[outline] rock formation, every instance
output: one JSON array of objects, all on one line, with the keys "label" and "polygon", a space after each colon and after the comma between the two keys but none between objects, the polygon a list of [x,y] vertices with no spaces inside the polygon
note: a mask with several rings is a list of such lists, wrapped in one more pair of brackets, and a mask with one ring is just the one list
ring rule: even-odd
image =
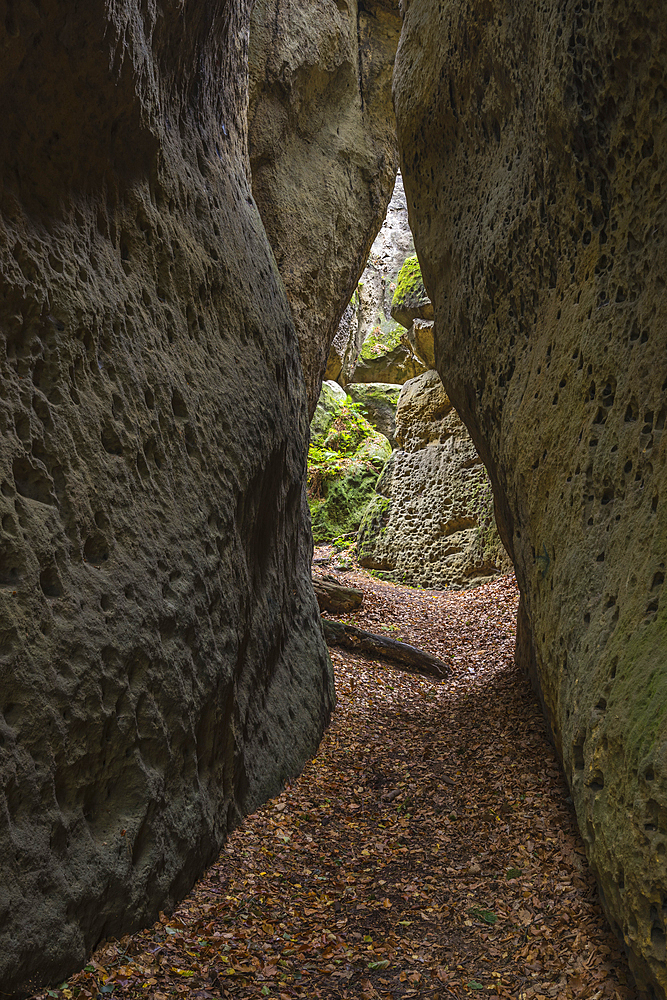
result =
[{"label": "rock formation", "polygon": [[396,414],[396,439],[399,449],[394,451],[376,487],[376,495],[369,505],[358,534],[357,551],[360,564],[383,572],[385,578],[436,589],[460,589],[477,585],[502,572],[511,571],[511,563],[496,532],[490,481],[465,428],[448,398],[437,373],[430,371],[403,384]]},{"label": "rock formation", "polygon": [[414,245],[409,225],[402,179],[399,172],[384,221],[372,246],[366,265],[334,338],[327,361],[326,378],[337,380],[342,386],[375,381],[399,385],[425,370],[421,360],[415,357],[410,339],[405,336],[399,322],[391,317],[391,308],[399,274],[407,258],[414,256]]},{"label": "rock formation", "polygon": [[395,435],[395,426],[396,410],[401,389],[399,385],[395,385],[383,383],[355,383],[347,386],[347,392],[352,400],[359,405],[362,414],[374,428],[387,438],[392,448],[396,448]]},{"label": "rock formation", "polygon": [[358,309],[358,321],[362,343],[372,337],[373,332],[379,329],[385,335],[396,329],[398,322],[391,317],[391,305],[399,273],[406,259],[414,254],[414,242],[409,225],[407,207],[401,174],[397,175],[393,192],[384,221],[371,249],[368,260],[357,287]]},{"label": "rock formation", "polygon": [[405,261],[397,278],[391,308],[391,316],[407,329],[407,341],[413,353],[429,369],[436,369],[433,315],[433,306],[424,286],[418,259],[415,255]]},{"label": "rock formation", "polygon": [[415,355],[406,339],[401,336],[396,345],[388,349],[386,345],[381,345],[381,353],[373,356],[373,347],[367,340],[362,349],[361,355],[355,367],[352,379],[352,383],[384,383],[390,385],[400,385],[426,371],[426,367],[420,359]]},{"label": "rock formation", "polygon": [[253,189],[285,286],[297,329],[311,417],[316,406],[329,350],[344,310],[352,296],[391,197],[398,164],[390,79],[401,25],[397,0],[343,0],[337,3],[319,0],[306,6],[296,0],[257,0],[253,9],[251,29],[249,130]]},{"label": "rock formation", "polygon": [[363,344],[363,333],[359,323],[358,295],[354,294],[352,299],[344,311],[331,344],[324,374],[325,381],[336,381],[342,386],[346,386],[352,377]]},{"label": "rock formation", "polygon": [[425,289],[417,256],[413,255],[405,260],[397,277],[395,290],[392,298],[391,315],[399,324],[409,329],[415,319],[431,321],[434,315],[432,303]]},{"label": "rock formation", "polygon": [[2,18],[0,252],[0,814],[0,980],[3,996],[18,995],[38,983],[63,979],[101,938],[137,928],[185,893],[242,814],[276,790],[316,747],[334,699],[330,666],[310,581],[310,539],[301,504],[309,423],[295,331],[266,235],[251,194],[245,138],[244,62],[249,27],[244,3],[163,4],[160,11],[134,0],[66,5],[47,1],[10,6]]},{"label": "rock formation", "polygon": [[518,653],[540,693],[575,801],[579,824],[610,922],[626,943],[639,986],[667,995],[667,609],[664,586],[667,556],[667,360],[666,117],[667,24],[662,3],[652,0],[557,3],[506,2],[412,0],[407,9],[394,79],[403,174],[415,242],[436,316],[436,358],[445,385],[492,477],[500,532],[514,562],[521,591]]},{"label": "rock formation", "polygon": [[415,318],[408,329],[407,336],[414,355],[429,369],[436,369],[434,334],[434,325],[433,320],[424,320],[420,318]]}]

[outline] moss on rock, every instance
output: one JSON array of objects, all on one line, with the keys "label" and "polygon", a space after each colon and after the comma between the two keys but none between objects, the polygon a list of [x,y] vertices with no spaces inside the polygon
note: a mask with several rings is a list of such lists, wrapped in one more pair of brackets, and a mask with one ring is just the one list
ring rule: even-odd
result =
[{"label": "moss on rock", "polygon": [[[315,543],[329,541],[342,535],[357,531],[368,503],[374,494],[375,484],[391,452],[391,447],[385,437],[377,432],[359,412],[360,408],[347,397],[341,400],[328,397],[319,403],[311,425],[311,439],[308,458],[308,499]],[[320,411],[327,409],[326,421]]]},{"label": "moss on rock", "polygon": [[408,257],[398,275],[391,310],[392,317],[408,330],[416,318],[427,320],[433,319],[433,307],[425,288],[422,277],[420,265],[417,256]]},{"label": "moss on rock", "polygon": [[372,425],[375,429],[385,436],[394,448],[395,419],[396,409],[400,392],[400,385],[395,385],[383,383],[363,383],[348,385],[348,392],[354,402],[359,404],[363,415]]},{"label": "moss on rock", "polygon": [[396,286],[392,302],[392,307],[400,304],[410,297],[416,294],[426,297],[420,266],[417,256],[414,255],[406,259],[398,275]]},{"label": "moss on rock", "polygon": [[395,322],[386,320],[374,327],[362,346],[360,357],[364,360],[371,360],[391,352],[400,346],[404,335],[404,328]]}]

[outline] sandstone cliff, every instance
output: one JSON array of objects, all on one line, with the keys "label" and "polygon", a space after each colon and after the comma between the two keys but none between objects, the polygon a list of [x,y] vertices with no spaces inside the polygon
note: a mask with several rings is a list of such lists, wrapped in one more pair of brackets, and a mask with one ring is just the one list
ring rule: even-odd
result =
[{"label": "sandstone cliff", "polygon": [[315,409],[331,343],[368,258],[370,247],[383,221],[394,184],[398,160],[391,92],[392,68],[401,25],[397,0],[319,0],[306,6],[294,0],[256,0],[251,23],[249,129],[253,189],[290,302],[298,335],[311,418]]},{"label": "sandstone cliff", "polygon": [[294,327],[268,242],[250,191],[244,116],[248,18],[244,3],[163,4],[160,11],[134,0],[66,5],[46,1],[11,6],[2,19],[0,253],[0,854],[0,981],[4,996],[69,973],[101,938],[138,927],[185,893],[241,814],[277,789],[317,746],[333,702],[332,678],[309,577],[310,540],[301,501],[309,423]]},{"label": "sandstone cliff", "polygon": [[522,594],[518,653],[539,690],[575,801],[579,823],[610,921],[625,941],[640,985],[667,994],[667,609],[663,588],[667,555],[667,470],[666,238],[667,144],[665,91],[667,31],[663,5],[656,0],[556,3],[412,0],[407,9],[396,68],[395,93],[403,174],[415,242],[435,309],[436,355],[443,381],[492,477],[501,534],[513,558]]}]

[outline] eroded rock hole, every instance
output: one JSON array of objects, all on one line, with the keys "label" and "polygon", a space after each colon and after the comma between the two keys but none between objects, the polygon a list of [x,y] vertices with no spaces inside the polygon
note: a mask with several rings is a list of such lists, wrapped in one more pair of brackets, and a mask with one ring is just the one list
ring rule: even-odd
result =
[{"label": "eroded rock hole", "polygon": [[110,553],[110,547],[105,536],[102,532],[96,532],[88,536],[84,545],[84,558],[90,564],[97,567],[101,566],[108,561]]},{"label": "eroded rock hole", "polygon": [[63,595],[63,587],[57,570],[55,566],[49,566],[42,570],[39,580],[41,589],[45,596],[51,598],[57,598]]},{"label": "eroded rock hole", "polygon": [[16,491],[23,497],[47,505],[54,505],[56,501],[53,491],[53,485],[45,470],[35,466],[26,458],[16,458],[13,463],[13,474]]},{"label": "eroded rock hole", "polygon": [[122,443],[118,434],[114,427],[110,424],[106,424],[101,431],[101,442],[104,449],[108,454],[119,456],[123,454],[123,448]]}]

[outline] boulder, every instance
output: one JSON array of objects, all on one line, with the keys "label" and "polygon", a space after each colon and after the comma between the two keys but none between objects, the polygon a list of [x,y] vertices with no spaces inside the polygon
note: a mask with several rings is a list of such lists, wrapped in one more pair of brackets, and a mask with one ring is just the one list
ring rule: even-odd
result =
[{"label": "boulder", "polygon": [[425,289],[417,256],[412,256],[405,261],[397,277],[395,290],[392,298],[391,317],[407,329],[411,327],[415,319],[432,320],[434,315],[432,303]]},{"label": "boulder", "polygon": [[0,251],[0,865],[0,986],[4,997],[24,996],[46,982],[62,982],[103,938],[130,932],[171,908],[215,858],[228,831],[300,768],[316,748],[334,702],[332,673],[310,580],[311,541],[302,503],[308,418],[294,326],[265,231],[251,195],[245,139],[244,41],[249,24],[243,4],[162,4],[159,12],[137,0],[64,5],[46,2],[12,5],[2,16]]},{"label": "boulder", "polygon": [[392,385],[400,385],[424,372],[427,368],[414,354],[408,345],[399,342],[398,345],[384,353],[371,357],[370,352],[364,357],[366,344],[354,370],[352,383],[384,383]]},{"label": "boulder", "polygon": [[392,447],[395,447],[394,438],[396,409],[401,389],[399,385],[393,385],[384,383],[350,384],[347,388],[350,398],[360,406],[362,414],[374,428],[388,439]]},{"label": "boulder", "polygon": [[416,317],[407,333],[407,337],[413,352],[424,365],[429,369],[436,369],[435,355],[434,324],[432,320],[424,320]]},{"label": "boulder", "polygon": [[396,438],[399,448],[392,455],[376,487],[376,494],[368,507],[358,533],[357,552],[361,566],[382,571],[385,578],[435,589],[460,589],[475,586],[502,572],[511,571],[511,563],[497,534],[493,512],[493,496],[487,474],[464,426],[453,407],[436,372],[430,371],[405,383],[401,391],[396,414]]},{"label": "boulder", "polygon": [[334,420],[341,410],[341,405],[347,400],[347,395],[344,389],[337,383],[333,381],[325,381],[322,385],[318,403],[310,425],[310,436],[311,440],[323,441]]},{"label": "boulder", "polygon": [[253,6],[250,41],[250,89],[248,121],[253,190],[289,299],[298,335],[311,417],[314,412],[331,344],[343,313],[354,292],[391,197],[398,163],[391,89],[393,65],[401,24],[397,0],[336,3],[320,0],[305,5],[294,0],[258,0]]},{"label": "boulder", "polygon": [[665,275],[667,271],[667,107],[664,88],[667,23],[659,0],[607,0],[597,4],[499,0],[490,17],[488,3],[414,0],[407,8],[394,77],[404,180],[424,280],[435,308],[436,357],[443,381],[491,475],[501,536],[513,557],[522,597],[517,650],[539,693],[573,796],[582,836],[610,923],[625,943],[640,989],[667,996],[667,603],[664,584],[667,558],[667,379]]}]

